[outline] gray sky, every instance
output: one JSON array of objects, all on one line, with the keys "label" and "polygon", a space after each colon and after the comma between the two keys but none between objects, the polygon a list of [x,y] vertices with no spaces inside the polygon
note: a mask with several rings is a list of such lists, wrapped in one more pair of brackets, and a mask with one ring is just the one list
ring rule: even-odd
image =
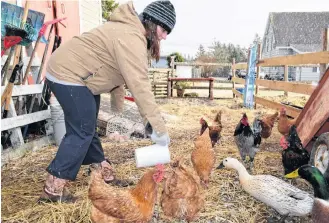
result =
[{"label": "gray sky", "polygon": [[[198,46],[202,43],[205,47],[210,46],[214,39],[224,43],[229,43],[238,44],[244,47],[248,47],[253,40],[256,33],[263,37],[269,12],[305,11],[329,11],[329,0],[224,0],[203,0],[199,1],[185,0],[171,0],[176,10],[177,22],[173,32],[169,35],[167,39],[161,42],[161,51],[163,55],[176,51],[193,56],[197,51]],[[146,5],[153,1],[151,0],[133,0],[135,8],[138,13],[142,12]],[[127,0],[118,0],[119,3],[127,2]]]}]

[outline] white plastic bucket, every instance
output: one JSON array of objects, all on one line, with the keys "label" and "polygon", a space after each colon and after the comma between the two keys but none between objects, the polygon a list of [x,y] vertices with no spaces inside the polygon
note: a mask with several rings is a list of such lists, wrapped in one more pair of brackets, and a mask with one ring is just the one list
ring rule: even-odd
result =
[{"label": "white plastic bucket", "polygon": [[136,149],[135,150],[135,159],[137,168],[154,166],[158,164],[163,164],[170,163],[170,154],[168,146],[163,146],[156,144],[153,145],[144,147],[143,147]]},{"label": "white plastic bucket", "polygon": [[61,142],[66,132],[65,124],[64,113],[61,106],[54,95],[52,95],[50,99],[51,118],[53,126],[54,132],[54,137],[56,145],[58,146]]}]

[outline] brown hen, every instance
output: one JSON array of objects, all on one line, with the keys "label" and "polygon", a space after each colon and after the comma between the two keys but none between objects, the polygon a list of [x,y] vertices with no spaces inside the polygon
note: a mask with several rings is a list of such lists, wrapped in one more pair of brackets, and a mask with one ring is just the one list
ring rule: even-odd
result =
[{"label": "brown hen", "polygon": [[296,120],[297,119],[288,119],[286,112],[286,110],[283,106],[280,111],[280,113],[278,123],[278,131],[283,135],[286,137],[288,136],[291,126],[295,124]]},{"label": "brown hen", "polygon": [[201,127],[200,134],[201,136],[208,127],[209,129],[209,136],[211,140],[212,146],[213,148],[215,145],[219,140],[221,136],[222,126],[221,119],[222,111],[220,110],[216,115],[213,121],[210,121],[208,118],[204,117],[203,116],[200,120]]},{"label": "brown hen", "polygon": [[262,138],[266,138],[270,137],[274,123],[277,118],[278,114],[278,112],[275,112],[275,113],[271,115],[267,115],[262,118],[260,123],[261,125],[262,130],[261,131],[261,136]]},{"label": "brown hen", "polygon": [[154,207],[156,201],[158,184],[163,178],[164,169],[163,165],[159,166],[155,169],[149,171],[145,173],[134,189],[123,189],[110,186],[104,182],[102,174],[101,167],[97,164],[93,164],[92,167],[91,179],[89,187],[88,196],[92,203],[91,214],[91,220],[93,223],[118,222],[133,222],[140,223],[149,222],[152,218]]},{"label": "brown hen", "polygon": [[171,218],[175,218],[180,220],[193,221],[197,217],[197,213],[203,208],[204,204],[204,195],[203,195],[200,183],[200,178],[196,175],[194,171],[188,168],[182,164],[182,160],[178,160],[172,164],[172,171],[170,171],[166,177],[164,185],[164,189],[162,193],[161,200],[161,206],[163,211],[165,215]]},{"label": "brown hen", "polygon": [[203,185],[203,186],[208,187],[210,175],[215,163],[215,153],[213,149],[212,150],[212,145],[211,141],[209,137],[209,129],[206,129],[202,135],[197,137],[197,138],[194,142],[195,148],[192,153],[191,156],[192,163],[195,170],[200,178]]}]

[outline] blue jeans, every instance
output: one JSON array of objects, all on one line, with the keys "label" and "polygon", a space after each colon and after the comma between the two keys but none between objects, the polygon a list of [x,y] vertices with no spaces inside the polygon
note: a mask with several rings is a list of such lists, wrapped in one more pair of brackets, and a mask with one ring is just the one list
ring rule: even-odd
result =
[{"label": "blue jeans", "polygon": [[91,91],[85,86],[73,86],[60,84],[47,80],[47,83],[63,109],[65,119],[66,133],[62,140],[55,157],[47,168],[47,170],[50,174],[62,179],[75,180],[81,165],[87,165],[93,163],[99,163],[105,160],[103,149],[98,135],[96,131],[98,114],[100,105],[100,95],[93,95]]}]

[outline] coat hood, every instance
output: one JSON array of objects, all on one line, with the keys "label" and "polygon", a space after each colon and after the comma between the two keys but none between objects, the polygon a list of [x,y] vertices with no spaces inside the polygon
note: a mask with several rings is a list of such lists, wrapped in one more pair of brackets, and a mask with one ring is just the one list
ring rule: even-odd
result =
[{"label": "coat hood", "polygon": [[113,12],[110,18],[110,21],[124,23],[133,26],[137,28],[138,28],[144,35],[146,31],[139,18],[137,12],[136,12],[132,1],[130,1],[126,3],[121,5],[116,9]]}]

